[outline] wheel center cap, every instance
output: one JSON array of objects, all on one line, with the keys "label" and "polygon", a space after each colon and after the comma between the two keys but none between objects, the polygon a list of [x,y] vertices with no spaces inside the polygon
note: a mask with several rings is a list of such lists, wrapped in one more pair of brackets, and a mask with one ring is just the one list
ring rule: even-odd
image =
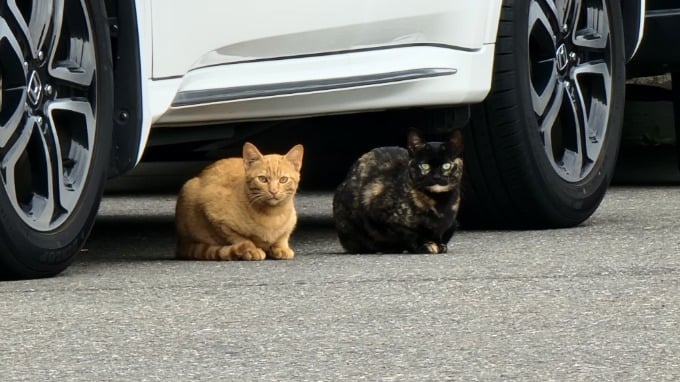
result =
[{"label": "wheel center cap", "polygon": [[27,97],[31,105],[34,107],[38,106],[41,100],[42,96],[42,83],[38,74],[35,70],[30,73],[27,88]]},{"label": "wheel center cap", "polygon": [[569,53],[567,49],[564,44],[561,44],[557,49],[555,54],[556,60],[556,66],[559,71],[563,71],[567,68],[569,61]]}]

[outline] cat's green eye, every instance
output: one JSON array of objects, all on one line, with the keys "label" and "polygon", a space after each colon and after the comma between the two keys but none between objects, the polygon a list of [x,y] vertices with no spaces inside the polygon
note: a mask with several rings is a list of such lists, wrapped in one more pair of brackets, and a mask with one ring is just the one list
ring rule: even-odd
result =
[{"label": "cat's green eye", "polygon": [[268,178],[265,176],[258,176],[258,180],[262,183],[266,183],[268,182]]},{"label": "cat's green eye", "polygon": [[444,171],[448,171],[452,169],[453,165],[451,163],[447,162],[447,163],[442,164],[442,168]]},{"label": "cat's green eye", "polygon": [[289,178],[284,176],[280,178],[279,181],[281,183],[287,183],[289,179]]},{"label": "cat's green eye", "polygon": [[419,167],[423,173],[426,173],[430,171],[430,165],[427,163],[421,163],[419,166]]}]

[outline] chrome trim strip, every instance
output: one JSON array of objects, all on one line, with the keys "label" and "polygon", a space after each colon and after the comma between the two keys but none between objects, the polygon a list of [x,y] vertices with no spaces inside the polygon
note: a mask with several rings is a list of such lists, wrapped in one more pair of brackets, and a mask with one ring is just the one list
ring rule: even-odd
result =
[{"label": "chrome trim strip", "polygon": [[680,15],[680,8],[674,8],[672,9],[668,9],[650,10],[646,12],[646,18],[667,17],[676,16]]},{"label": "chrome trim strip", "polygon": [[319,80],[301,81],[261,85],[187,91],[179,92],[172,103],[171,107],[178,107],[253,98],[276,96],[290,94],[303,93],[381,84],[429,78],[434,77],[453,75],[457,73],[457,69],[449,68],[423,68],[376,74]]}]

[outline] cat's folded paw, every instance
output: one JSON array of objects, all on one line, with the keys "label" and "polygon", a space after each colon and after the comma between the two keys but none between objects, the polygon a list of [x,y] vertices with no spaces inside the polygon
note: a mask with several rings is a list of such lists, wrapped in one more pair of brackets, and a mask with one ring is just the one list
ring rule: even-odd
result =
[{"label": "cat's folded paw", "polygon": [[265,260],[266,256],[265,252],[261,249],[256,247],[254,243],[250,242],[243,242],[234,246],[233,250],[234,256],[237,260],[254,261],[258,261]]},{"label": "cat's folded paw", "polygon": [[447,248],[446,244],[440,243],[439,244],[434,242],[427,242],[423,244],[421,248],[421,252],[429,254],[438,254],[445,253],[447,252]]},{"label": "cat's folded paw", "polygon": [[294,256],[294,252],[293,250],[289,248],[277,247],[272,247],[271,252],[271,257],[272,259],[281,260],[288,260],[293,258]]}]

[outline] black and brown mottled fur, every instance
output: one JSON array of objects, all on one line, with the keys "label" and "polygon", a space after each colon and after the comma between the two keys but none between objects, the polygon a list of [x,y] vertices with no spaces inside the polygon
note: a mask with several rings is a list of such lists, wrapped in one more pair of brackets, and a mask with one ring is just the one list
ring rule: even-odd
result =
[{"label": "black and brown mottled fur", "polygon": [[399,253],[406,251],[413,253],[443,253],[447,251],[447,244],[455,232],[457,224],[456,219],[460,201],[460,184],[463,171],[462,151],[463,147],[461,130],[455,130],[448,142],[424,142],[416,130],[410,133],[408,139],[408,149],[397,147],[383,147],[374,149],[362,156],[353,166],[343,183],[337,188],[333,202],[333,213],[340,242],[346,251],[352,253]]}]

